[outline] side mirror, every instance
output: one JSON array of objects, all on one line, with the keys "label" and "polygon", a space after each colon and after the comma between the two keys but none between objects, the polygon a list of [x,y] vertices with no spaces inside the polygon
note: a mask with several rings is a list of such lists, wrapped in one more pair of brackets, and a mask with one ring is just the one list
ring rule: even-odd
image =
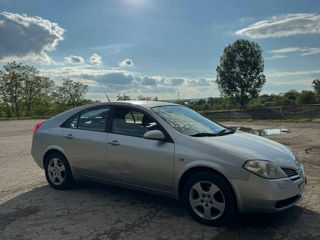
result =
[{"label": "side mirror", "polygon": [[154,140],[158,140],[161,141],[165,139],[165,136],[162,131],[158,130],[152,130],[147,132],[146,132],[143,137],[146,139]]}]

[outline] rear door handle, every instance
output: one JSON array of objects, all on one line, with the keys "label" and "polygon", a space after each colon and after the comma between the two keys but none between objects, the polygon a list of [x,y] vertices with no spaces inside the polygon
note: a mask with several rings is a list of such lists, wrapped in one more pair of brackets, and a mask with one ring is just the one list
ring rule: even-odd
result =
[{"label": "rear door handle", "polygon": [[69,139],[73,139],[74,138],[72,134],[68,134],[64,136],[65,138]]},{"label": "rear door handle", "polygon": [[120,145],[120,143],[116,140],[112,140],[114,141],[108,142],[108,144],[113,145]]}]

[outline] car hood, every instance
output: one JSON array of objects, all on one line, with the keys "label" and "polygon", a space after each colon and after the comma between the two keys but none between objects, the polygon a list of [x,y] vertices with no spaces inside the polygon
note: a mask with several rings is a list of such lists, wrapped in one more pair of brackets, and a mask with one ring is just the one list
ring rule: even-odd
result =
[{"label": "car hood", "polygon": [[291,150],[285,146],[281,144],[263,137],[239,131],[234,133],[221,136],[213,137],[199,137],[198,140],[205,144],[209,144],[211,147],[230,152],[240,158],[244,160],[251,160],[255,159],[272,161],[273,162],[280,166],[288,166],[298,168],[295,160],[295,156]]}]

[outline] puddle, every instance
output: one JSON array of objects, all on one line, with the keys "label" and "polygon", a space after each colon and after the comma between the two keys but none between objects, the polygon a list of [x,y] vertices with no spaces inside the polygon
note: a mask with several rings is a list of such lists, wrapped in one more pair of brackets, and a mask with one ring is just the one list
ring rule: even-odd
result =
[{"label": "puddle", "polygon": [[289,133],[289,130],[287,129],[256,129],[244,127],[236,127],[236,129],[242,131],[257,135],[262,136],[264,136],[276,134],[285,134]]}]

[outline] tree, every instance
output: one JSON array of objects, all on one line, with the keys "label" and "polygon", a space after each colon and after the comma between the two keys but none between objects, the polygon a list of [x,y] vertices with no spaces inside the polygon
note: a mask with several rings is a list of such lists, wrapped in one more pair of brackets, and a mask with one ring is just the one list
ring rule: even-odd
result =
[{"label": "tree", "polygon": [[263,73],[264,69],[264,61],[262,55],[262,50],[257,43],[242,39],[240,39],[224,48],[223,54],[220,58],[220,64],[217,68],[217,77],[216,81],[222,95],[235,99],[240,102],[241,106],[248,102],[252,98],[257,97],[266,81],[266,79]]},{"label": "tree", "polygon": [[294,90],[289,90],[288,92],[284,93],[283,100],[283,104],[286,105],[291,105],[296,103],[296,99],[297,99],[300,93],[298,91]]},{"label": "tree", "polygon": [[55,97],[57,102],[61,104],[64,104],[70,106],[75,107],[79,106],[84,99],[85,96],[88,90],[88,85],[82,84],[84,83],[74,81],[70,79],[64,79],[61,86],[56,87],[56,92],[54,93],[54,97]]},{"label": "tree", "polygon": [[28,77],[29,71],[30,71],[29,66],[14,62],[10,62],[3,66],[3,68],[1,71],[0,86],[0,90],[1,98],[5,103],[7,107],[11,106],[12,111],[15,113],[16,117],[20,117],[20,112],[19,105],[22,98],[22,83],[24,79]]},{"label": "tree", "polygon": [[212,108],[215,102],[215,99],[213,97],[209,97],[207,100],[208,103]]},{"label": "tree", "polygon": [[312,84],[317,97],[317,99],[320,103],[320,79],[316,79],[314,80],[313,80]]},{"label": "tree", "polygon": [[124,93],[123,94],[123,95],[118,94],[117,97],[117,101],[125,101],[130,100],[130,97]]},{"label": "tree", "polygon": [[40,97],[44,95],[47,96],[54,85],[54,82],[47,77],[43,77],[35,74],[38,74],[34,71],[33,74],[31,74],[27,77],[24,80],[22,88],[23,96],[25,102],[27,113],[28,116],[32,115],[32,107],[35,99]]},{"label": "tree", "polygon": [[0,97],[4,104],[7,117],[11,116],[9,105],[16,116],[16,117],[20,117],[22,109],[25,107],[27,111],[27,115],[30,116],[34,100],[41,94],[47,93],[47,89],[51,87],[54,83],[47,78],[38,75],[39,71],[34,67],[28,65],[24,65],[20,63],[10,62],[3,66],[3,68],[0,72]]},{"label": "tree", "polygon": [[10,108],[9,103],[9,96],[6,90],[6,85],[5,76],[6,78],[4,71],[0,70],[0,101],[2,102],[3,108],[5,112],[7,118],[10,118],[11,116]]},{"label": "tree", "polygon": [[312,104],[316,102],[316,94],[312,91],[302,91],[300,95],[297,98],[297,104]]},{"label": "tree", "polygon": [[151,101],[152,99],[152,97],[142,96],[144,95],[140,95],[136,98],[139,100]]}]

